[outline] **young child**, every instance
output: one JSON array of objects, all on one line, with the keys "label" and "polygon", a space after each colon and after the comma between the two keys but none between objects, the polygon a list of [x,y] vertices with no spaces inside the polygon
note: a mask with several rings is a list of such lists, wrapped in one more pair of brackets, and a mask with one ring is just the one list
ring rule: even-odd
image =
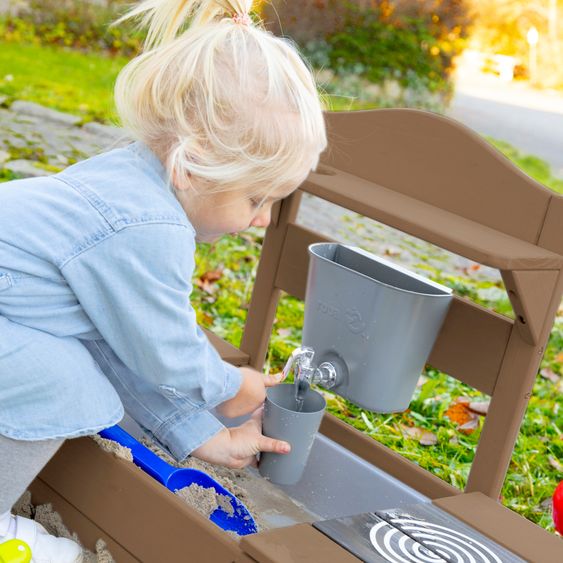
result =
[{"label": "young child", "polygon": [[[267,386],[279,383],[279,378],[223,362],[197,325],[189,299],[196,241],[212,241],[225,234],[268,225],[273,203],[294,191],[314,168],[327,144],[322,107],[310,70],[290,42],[267,32],[249,19],[252,0],[145,0],[120,20],[139,15],[149,30],[144,52],[125,67],[116,81],[115,98],[122,123],[136,142],[80,162],[51,177],[19,180],[0,185],[0,543],[16,537],[29,542],[35,562],[69,563],[82,560],[75,542],[49,536],[39,524],[10,514],[11,507],[65,439],[92,434],[121,420],[125,410],[159,444],[180,461],[190,455],[233,468],[255,463],[258,451],[288,452],[290,445],[262,436],[259,411]],[[255,413],[243,426],[227,429],[210,412],[215,406],[224,417]]]}]

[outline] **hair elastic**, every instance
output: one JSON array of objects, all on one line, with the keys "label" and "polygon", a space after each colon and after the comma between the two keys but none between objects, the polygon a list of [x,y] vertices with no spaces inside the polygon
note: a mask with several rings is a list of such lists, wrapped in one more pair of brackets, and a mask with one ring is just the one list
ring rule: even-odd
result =
[{"label": "hair elastic", "polygon": [[234,23],[244,25],[250,25],[253,23],[251,18],[249,14],[248,13],[242,14],[235,13],[232,17]]}]

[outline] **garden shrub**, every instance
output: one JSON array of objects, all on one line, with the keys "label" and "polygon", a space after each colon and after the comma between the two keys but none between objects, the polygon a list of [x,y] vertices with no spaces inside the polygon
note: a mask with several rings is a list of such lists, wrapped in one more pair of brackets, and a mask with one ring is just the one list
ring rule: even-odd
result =
[{"label": "garden shrub", "polygon": [[317,76],[317,80],[326,93],[336,97],[353,98],[361,104],[382,107],[416,107],[442,112],[452,95],[452,85],[449,79],[451,60],[442,56],[441,40],[432,33],[431,24],[422,17],[400,17],[390,21],[386,14],[378,8],[363,10],[352,4],[347,4],[348,10],[340,30],[330,34],[325,38],[307,42],[301,49],[303,54],[315,68],[322,69]]},{"label": "garden shrub", "polygon": [[272,31],[290,36],[300,45],[302,52],[315,68],[322,69],[321,84],[328,94],[340,95],[380,106],[396,106],[419,107],[441,111],[453,93],[450,78],[454,58],[464,47],[469,19],[464,0],[396,0],[392,2],[385,0],[372,1],[362,0],[322,0],[295,4],[272,0],[272,5],[264,7],[265,20]]},{"label": "garden shrub", "polygon": [[375,83],[380,83],[391,77],[398,79],[402,86],[408,87],[412,78],[416,76],[421,78],[430,91],[435,91],[444,87],[447,74],[440,57],[436,39],[432,34],[424,21],[412,18],[406,19],[397,24],[392,24],[382,20],[379,14],[376,10],[361,12],[354,9],[343,30],[329,38],[328,43],[331,48],[329,52],[330,66],[339,73],[343,71],[352,71]]}]

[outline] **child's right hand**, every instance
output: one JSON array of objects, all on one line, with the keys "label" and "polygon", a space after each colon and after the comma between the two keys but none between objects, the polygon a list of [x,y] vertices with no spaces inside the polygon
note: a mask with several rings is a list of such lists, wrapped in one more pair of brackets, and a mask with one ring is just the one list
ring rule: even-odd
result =
[{"label": "child's right hand", "polygon": [[250,420],[235,428],[225,428],[190,454],[193,456],[210,463],[226,466],[230,468],[239,469],[251,465],[257,466],[256,455],[260,452],[272,452],[282,454],[290,453],[290,445],[286,442],[264,436],[261,432],[262,407],[254,412]]},{"label": "child's right hand", "polygon": [[251,413],[261,406],[265,399],[266,391],[266,387],[274,386],[282,382],[283,378],[283,374],[273,375],[265,375],[260,372],[249,367],[241,367],[242,377],[242,384],[236,396],[220,404],[216,410],[222,415],[229,418],[233,418]]}]

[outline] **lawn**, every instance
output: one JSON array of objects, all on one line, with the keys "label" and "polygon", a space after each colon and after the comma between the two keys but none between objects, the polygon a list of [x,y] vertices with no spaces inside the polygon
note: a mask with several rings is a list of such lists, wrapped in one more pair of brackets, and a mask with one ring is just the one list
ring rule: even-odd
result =
[{"label": "lawn", "polygon": [[35,45],[0,42],[0,95],[7,96],[7,102],[16,99],[29,100],[49,107],[81,116],[86,121],[96,120],[112,122],[114,118],[112,93],[113,84],[119,71],[127,61],[122,58],[110,58],[93,54],[87,54]]},{"label": "lawn", "polygon": [[[473,401],[486,402],[488,398],[428,366],[408,412],[391,415],[378,415],[363,410],[336,396],[328,395],[329,410],[357,428],[410,459],[456,487],[463,488],[478,441],[482,417],[478,421],[476,429],[470,433],[461,432],[455,422],[445,415],[458,397],[471,397]],[[563,320],[561,316],[552,333],[502,492],[502,500],[505,505],[551,531],[550,498],[555,486],[563,477],[563,377]],[[6,104],[15,99],[25,99],[81,116],[85,120],[113,121],[111,89],[114,79],[125,60],[32,45],[0,43],[0,94],[7,96]],[[199,322],[234,344],[239,345],[263,235],[259,229],[236,237],[226,237],[214,245],[200,245],[194,283],[193,303],[197,310]],[[480,281],[476,276],[447,274],[422,262],[415,267],[427,276],[452,288],[457,293],[505,315],[512,316],[512,310],[501,285]],[[268,368],[275,371],[281,367],[293,348],[300,343],[304,303],[285,295],[278,310],[268,356]],[[554,178],[545,162],[533,156],[523,155],[502,141],[490,140],[527,173],[558,192],[563,193],[563,181]],[[330,102],[333,110],[343,109],[342,101],[334,97]],[[424,431],[434,436],[427,446],[420,443]],[[355,217],[351,214],[346,228],[355,229]],[[0,170],[0,180],[13,178]]]}]

